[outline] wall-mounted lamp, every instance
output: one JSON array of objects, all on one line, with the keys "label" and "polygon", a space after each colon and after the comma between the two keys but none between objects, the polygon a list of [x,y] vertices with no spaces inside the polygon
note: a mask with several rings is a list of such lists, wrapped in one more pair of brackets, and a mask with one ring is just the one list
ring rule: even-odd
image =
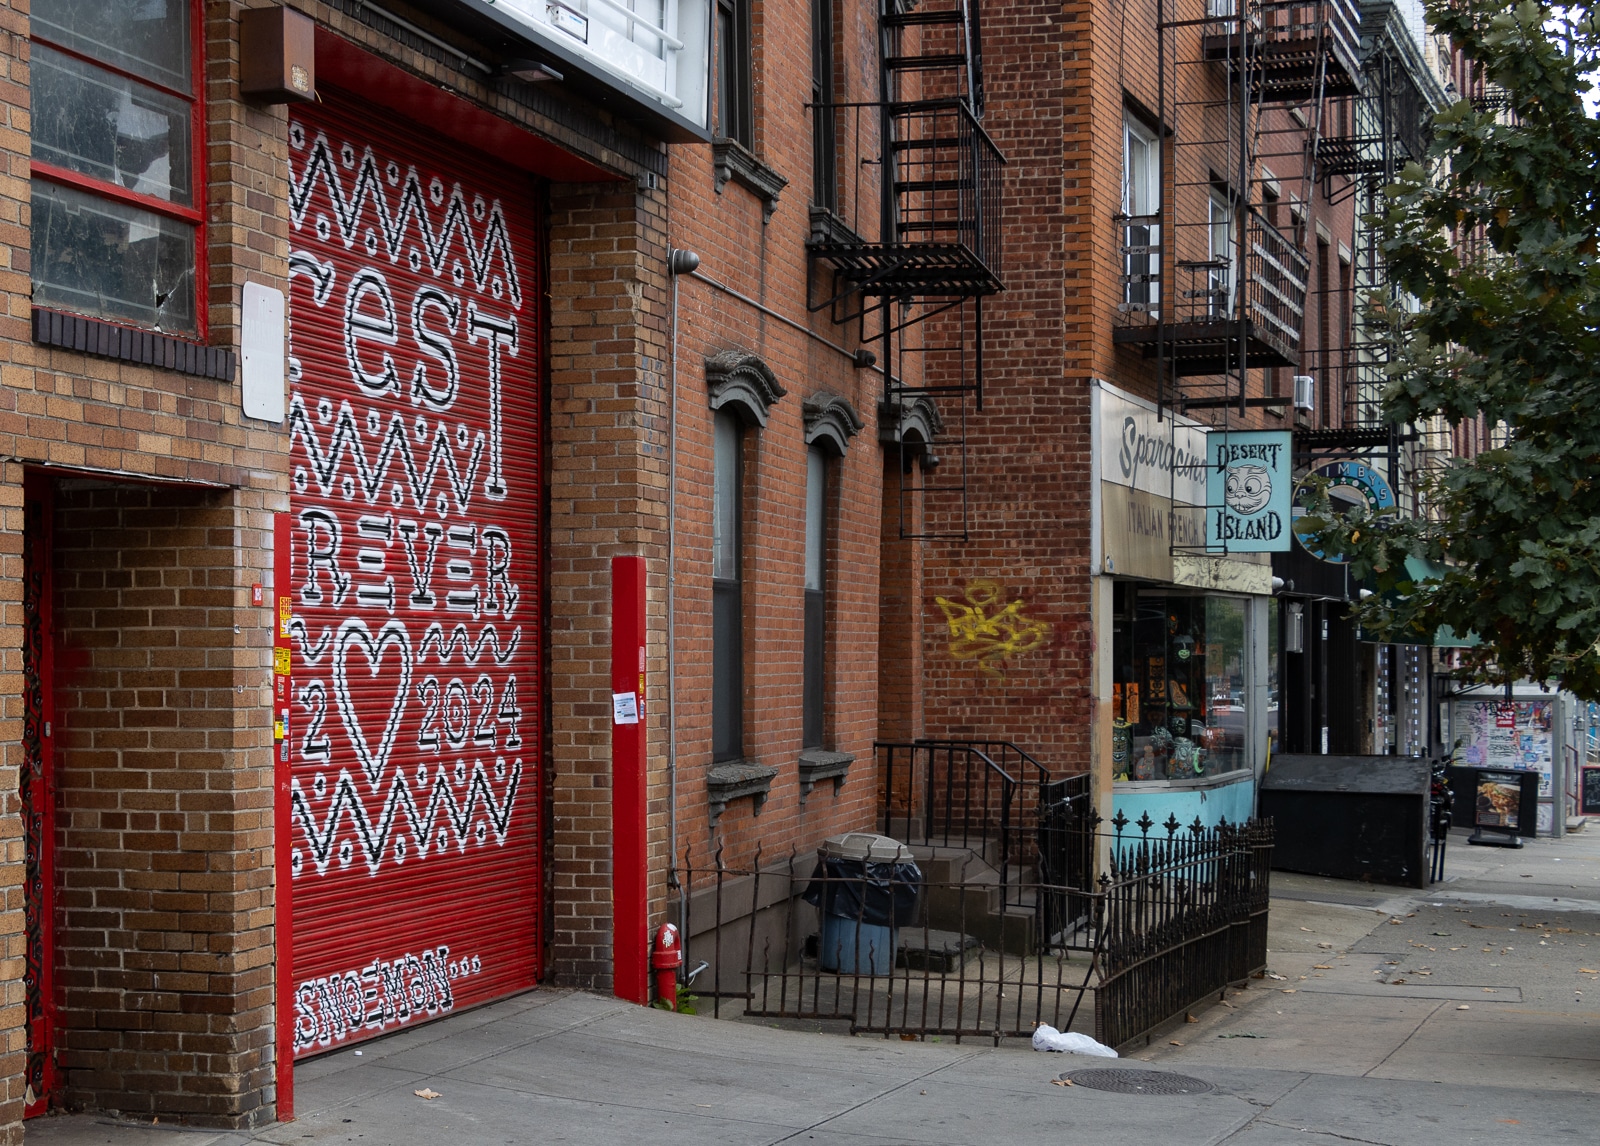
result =
[{"label": "wall-mounted lamp", "polygon": [[669,273],[673,275],[679,275],[690,274],[697,270],[700,264],[700,256],[692,251],[674,248],[669,251],[668,265]]},{"label": "wall-mounted lamp", "polygon": [[1304,605],[1300,602],[1291,602],[1288,604],[1284,638],[1284,648],[1288,653],[1304,653]]},{"label": "wall-mounted lamp", "polygon": [[541,61],[530,59],[512,59],[504,65],[505,73],[526,83],[537,83],[558,82],[564,79],[563,73]]}]

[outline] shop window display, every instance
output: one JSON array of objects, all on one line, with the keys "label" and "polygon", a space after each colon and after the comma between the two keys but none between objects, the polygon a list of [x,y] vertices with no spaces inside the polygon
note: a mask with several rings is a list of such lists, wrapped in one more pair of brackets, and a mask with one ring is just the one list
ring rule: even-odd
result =
[{"label": "shop window display", "polygon": [[1116,780],[1186,780],[1247,768],[1246,605],[1243,599],[1203,594],[1182,594],[1118,584],[1114,647],[1113,722],[1113,771]]}]

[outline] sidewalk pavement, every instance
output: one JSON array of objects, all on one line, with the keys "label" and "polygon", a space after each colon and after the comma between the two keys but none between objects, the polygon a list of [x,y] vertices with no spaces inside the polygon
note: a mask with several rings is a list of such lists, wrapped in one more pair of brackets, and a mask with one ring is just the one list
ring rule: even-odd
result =
[{"label": "sidewalk pavement", "polygon": [[[247,1143],[395,1144],[612,1143],[846,1146],[1200,1143],[1419,1146],[1474,1143],[1597,1141],[1600,1134],[1600,830],[1508,851],[1451,844],[1449,879],[1424,892],[1275,873],[1270,944],[1272,974],[1163,1034],[1123,1063],[1034,1052],[1021,1044],[910,1042],[798,1032],[649,1010],[582,993],[543,990],[308,1061],[296,1071],[298,1120],[247,1133],[127,1124],[102,1115],[56,1116],[28,1124],[28,1146],[243,1146]],[[1052,1084],[1062,1072],[1120,1066],[1167,1070],[1202,1079],[1216,1090],[1198,1095],[1126,1095]]]}]

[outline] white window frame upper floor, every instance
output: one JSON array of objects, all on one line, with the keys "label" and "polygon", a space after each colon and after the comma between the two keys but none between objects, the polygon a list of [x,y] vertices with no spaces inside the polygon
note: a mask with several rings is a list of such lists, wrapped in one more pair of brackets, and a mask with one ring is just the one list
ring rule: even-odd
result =
[{"label": "white window frame upper floor", "polygon": [[1161,209],[1161,151],[1156,131],[1147,126],[1130,108],[1124,110],[1123,133],[1122,213],[1127,219],[1121,231],[1124,247],[1143,246],[1153,249],[1142,253],[1127,251],[1122,261],[1124,275],[1154,274],[1156,279],[1146,282],[1126,282],[1121,302],[1128,308],[1148,310],[1153,316],[1160,307],[1161,227],[1159,223],[1136,223],[1132,219],[1159,216]]}]

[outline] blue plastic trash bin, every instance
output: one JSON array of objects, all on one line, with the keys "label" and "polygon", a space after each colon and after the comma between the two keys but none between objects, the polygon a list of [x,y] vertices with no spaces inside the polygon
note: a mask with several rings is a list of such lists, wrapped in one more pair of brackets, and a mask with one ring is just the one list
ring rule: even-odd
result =
[{"label": "blue plastic trash bin", "polygon": [[819,960],[822,970],[848,974],[887,975],[893,972],[896,960],[899,926],[913,921],[922,876],[908,847],[889,837],[854,831],[826,839],[818,852],[817,870],[804,898],[820,908]]}]

